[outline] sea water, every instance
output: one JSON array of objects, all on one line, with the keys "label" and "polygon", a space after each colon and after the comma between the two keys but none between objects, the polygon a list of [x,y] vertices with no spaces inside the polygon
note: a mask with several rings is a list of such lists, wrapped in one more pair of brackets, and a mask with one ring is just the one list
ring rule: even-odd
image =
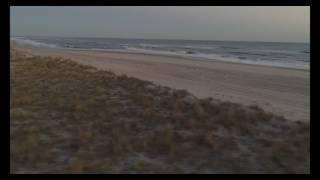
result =
[{"label": "sea water", "polygon": [[222,61],[239,63],[264,65],[309,70],[310,68],[310,44],[308,43],[267,42],[252,42],[230,41],[178,40],[143,39],[106,38],[84,38],[62,37],[11,37],[12,40],[21,45],[48,48],[76,49],[83,50],[83,49],[96,51],[106,50],[107,51],[124,51],[145,53],[178,56],[191,57],[196,60]]}]

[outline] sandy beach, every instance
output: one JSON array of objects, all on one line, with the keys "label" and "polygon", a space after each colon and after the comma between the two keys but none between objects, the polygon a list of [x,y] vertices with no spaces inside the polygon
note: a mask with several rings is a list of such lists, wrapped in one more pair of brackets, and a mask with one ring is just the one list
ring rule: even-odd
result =
[{"label": "sandy beach", "polygon": [[79,63],[96,67],[103,70],[109,70],[117,74],[124,74],[144,80],[152,81],[156,84],[170,87],[176,89],[184,89],[200,98],[210,97],[227,101],[239,103],[247,105],[257,105],[269,112],[286,117],[291,120],[310,121],[310,71],[262,66],[240,64],[201,60],[188,58],[137,53],[113,52],[108,52],[69,50],[23,48],[23,50],[34,55],[60,57],[67,58]]}]

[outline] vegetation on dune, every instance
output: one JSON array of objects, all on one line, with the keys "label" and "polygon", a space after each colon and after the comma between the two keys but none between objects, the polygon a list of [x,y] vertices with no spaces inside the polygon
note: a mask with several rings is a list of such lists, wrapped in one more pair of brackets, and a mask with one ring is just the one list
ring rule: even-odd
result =
[{"label": "vegetation on dune", "polygon": [[10,60],[10,126],[11,134],[10,138],[11,152],[10,156],[12,173],[309,173],[310,156],[309,151],[309,124],[300,122],[292,122],[265,112],[258,107],[254,106],[249,107],[227,102],[221,102],[212,98],[204,99],[199,99],[183,90],[174,90],[134,78],[125,76],[117,76],[111,72],[98,70],[92,67],[78,64],[69,60],[55,58],[31,56],[12,49]]}]

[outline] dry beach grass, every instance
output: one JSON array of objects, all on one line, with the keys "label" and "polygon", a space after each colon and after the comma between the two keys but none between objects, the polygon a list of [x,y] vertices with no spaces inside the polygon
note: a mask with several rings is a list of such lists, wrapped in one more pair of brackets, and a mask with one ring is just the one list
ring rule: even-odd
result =
[{"label": "dry beach grass", "polygon": [[11,173],[309,173],[310,156],[309,149],[310,143],[309,122],[294,122],[267,112],[256,106],[248,106],[211,99],[200,99],[183,90],[175,90],[131,77],[116,75],[112,72],[99,70],[90,66],[82,65],[66,59],[34,56],[11,48],[10,61],[10,117]]}]

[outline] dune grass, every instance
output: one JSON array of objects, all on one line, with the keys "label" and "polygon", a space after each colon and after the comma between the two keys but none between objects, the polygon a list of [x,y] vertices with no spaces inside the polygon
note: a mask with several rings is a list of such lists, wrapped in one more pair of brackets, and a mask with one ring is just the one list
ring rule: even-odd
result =
[{"label": "dune grass", "polygon": [[309,149],[310,143],[309,124],[300,122],[293,122],[265,112],[258,107],[254,106],[249,107],[227,102],[221,102],[212,98],[204,99],[199,99],[183,90],[175,90],[131,77],[124,76],[118,76],[111,72],[98,70],[92,67],[81,65],[69,60],[56,58],[32,56],[17,50],[11,49],[10,64],[10,117],[11,173],[309,173],[310,154]]}]

